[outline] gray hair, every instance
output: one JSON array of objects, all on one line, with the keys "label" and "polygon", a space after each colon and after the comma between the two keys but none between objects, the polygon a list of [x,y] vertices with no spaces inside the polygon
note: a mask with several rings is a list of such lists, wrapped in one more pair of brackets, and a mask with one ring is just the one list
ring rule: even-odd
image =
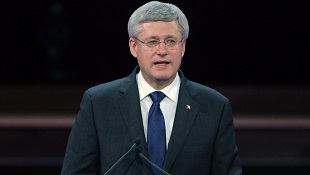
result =
[{"label": "gray hair", "polygon": [[129,19],[128,24],[128,31],[129,37],[133,37],[131,38],[137,37],[137,35],[141,32],[142,28],[141,28],[140,24],[147,22],[158,21],[163,21],[168,22],[172,21],[177,20],[179,24],[179,29],[182,35],[183,39],[187,39],[189,34],[189,27],[188,22],[186,17],[183,13],[178,7],[174,5],[169,3],[165,3],[157,1],[152,1],[147,3],[140,7],[136,10],[134,12]]}]

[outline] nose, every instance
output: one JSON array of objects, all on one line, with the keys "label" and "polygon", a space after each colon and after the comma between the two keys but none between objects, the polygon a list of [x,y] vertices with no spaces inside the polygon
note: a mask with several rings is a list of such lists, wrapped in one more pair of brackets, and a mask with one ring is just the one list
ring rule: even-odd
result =
[{"label": "nose", "polygon": [[162,56],[169,54],[168,53],[168,51],[165,43],[164,42],[160,42],[157,49],[157,54],[158,54]]}]

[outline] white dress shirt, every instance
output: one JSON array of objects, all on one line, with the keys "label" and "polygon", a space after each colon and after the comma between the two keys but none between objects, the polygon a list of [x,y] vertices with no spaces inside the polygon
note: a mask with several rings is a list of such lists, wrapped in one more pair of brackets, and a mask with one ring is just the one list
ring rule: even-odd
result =
[{"label": "white dress shirt", "polygon": [[[178,74],[177,75],[173,82],[168,86],[161,90],[160,91],[164,93],[166,96],[160,103],[160,107],[164,116],[166,132],[166,147],[168,150],[168,144],[170,139],[174,121],[175,117],[179,91],[180,85],[180,78]],[[140,71],[136,76],[138,87],[140,99],[141,110],[144,129],[145,136],[147,141],[148,118],[148,112],[153,102],[149,95],[151,93],[157,90],[153,88],[144,80],[144,79]]]}]

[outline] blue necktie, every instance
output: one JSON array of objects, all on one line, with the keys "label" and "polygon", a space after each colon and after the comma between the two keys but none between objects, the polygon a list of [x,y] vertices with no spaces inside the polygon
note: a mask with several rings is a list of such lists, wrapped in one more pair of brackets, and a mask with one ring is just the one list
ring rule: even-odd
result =
[{"label": "blue necktie", "polygon": [[[160,103],[165,96],[165,94],[159,91],[156,91],[152,93],[151,92],[150,96],[153,102],[153,103],[149,111],[148,118],[148,151],[150,160],[158,166],[162,168],[163,166],[164,161],[166,152],[166,141],[165,124],[164,117],[162,112],[160,108]],[[159,175],[161,173],[157,169],[153,168],[152,169],[155,175]]]}]

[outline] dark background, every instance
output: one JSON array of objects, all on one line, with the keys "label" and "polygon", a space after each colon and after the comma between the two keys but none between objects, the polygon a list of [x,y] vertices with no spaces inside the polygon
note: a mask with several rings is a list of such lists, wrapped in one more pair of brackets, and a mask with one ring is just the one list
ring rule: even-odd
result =
[{"label": "dark background", "polygon": [[[86,83],[95,84],[101,83],[128,75],[137,64],[136,60],[130,54],[128,44],[127,23],[130,16],[134,10],[146,1],[106,1],[100,0],[80,1],[66,0],[62,1],[50,0],[33,0],[29,1],[8,1],[0,3],[1,13],[1,20],[0,33],[1,37],[0,68],[1,83],[69,84],[74,83],[82,84]],[[210,0],[206,1],[171,1],[179,6],[188,17],[190,29],[186,53],[181,68],[187,77],[204,84],[212,83],[219,84],[250,84],[259,85],[263,84],[282,85],[309,85],[309,39],[307,35],[309,31],[309,2],[305,0],[249,0]]]},{"label": "dark background", "polygon": [[[128,45],[127,22],[134,10],[147,1],[63,0],[7,0],[0,2],[0,149],[0,174],[37,174],[54,175],[60,173],[68,136],[84,90],[91,86],[127,76],[138,63],[130,53]],[[212,0],[192,1],[169,1],[178,5],[188,18],[190,27],[185,56],[181,68],[187,78],[216,89],[231,99],[235,120],[236,137],[245,174],[256,175],[260,174],[269,175],[308,175],[310,171],[310,105],[309,36],[309,0]]]}]

